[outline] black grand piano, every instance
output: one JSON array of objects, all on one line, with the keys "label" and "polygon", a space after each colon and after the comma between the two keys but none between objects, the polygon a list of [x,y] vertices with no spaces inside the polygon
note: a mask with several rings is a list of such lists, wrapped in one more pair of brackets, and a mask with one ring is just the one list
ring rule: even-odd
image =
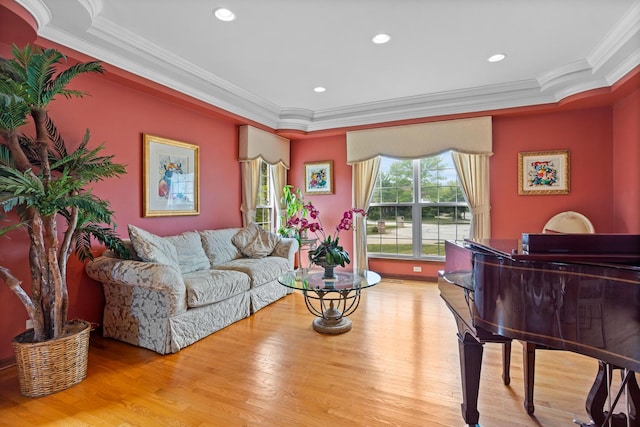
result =
[{"label": "black grand piano", "polygon": [[[640,235],[616,234],[523,234],[521,240],[447,241],[445,270],[440,272],[439,285],[441,296],[453,313],[457,323],[463,395],[462,416],[469,426],[478,425],[479,417],[477,406],[483,344],[489,342],[505,343],[503,380],[509,384],[509,368],[510,342],[514,339],[523,341],[525,352],[525,409],[533,414],[533,355],[536,347],[566,350],[593,357],[599,361],[599,369],[593,386],[587,397],[585,407],[592,421],[581,423],[583,427],[591,426],[640,427],[640,393],[635,375],[640,369]],[[605,410],[611,402],[616,402],[622,392],[627,392],[628,410],[620,412]],[[609,386],[613,370],[622,374],[620,390],[609,396]]]}]

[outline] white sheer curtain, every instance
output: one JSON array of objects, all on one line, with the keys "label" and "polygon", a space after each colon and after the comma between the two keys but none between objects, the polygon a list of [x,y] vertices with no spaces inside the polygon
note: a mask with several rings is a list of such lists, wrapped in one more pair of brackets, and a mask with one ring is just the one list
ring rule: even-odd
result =
[{"label": "white sheer curtain", "polygon": [[470,236],[473,240],[491,238],[490,209],[489,162],[490,154],[470,154],[452,151],[453,160],[464,192],[471,209],[472,216]]},{"label": "white sheer curtain", "polygon": [[[352,164],[352,172],[353,204],[355,208],[359,208],[367,211],[368,209],[380,166],[380,157],[377,156],[371,159],[357,162]],[[366,218],[357,215],[354,222],[355,226],[354,237],[354,271],[360,271],[368,268],[367,249]]]},{"label": "white sheer curtain", "polygon": [[257,200],[260,183],[260,167],[263,160],[260,158],[250,160],[245,160],[241,161],[242,198],[242,202],[241,207],[243,227],[255,222]]},{"label": "white sheer curtain", "polygon": [[284,194],[283,189],[286,184],[287,178],[287,168],[281,163],[274,165],[270,165],[275,201],[273,202],[276,209],[276,217],[274,223],[274,230],[277,230],[281,224],[281,216],[286,207],[282,202]]}]

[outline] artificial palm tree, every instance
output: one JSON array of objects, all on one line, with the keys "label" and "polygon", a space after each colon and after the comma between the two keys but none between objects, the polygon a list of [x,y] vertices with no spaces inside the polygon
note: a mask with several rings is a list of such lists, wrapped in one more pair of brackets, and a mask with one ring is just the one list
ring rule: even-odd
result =
[{"label": "artificial palm tree", "polygon": [[[65,143],[47,113],[47,106],[58,94],[67,98],[84,96],[83,92],[67,88],[68,82],[82,73],[103,72],[100,62],[78,63],[58,73],[58,65],[67,58],[55,49],[40,49],[29,46],[20,49],[14,45],[12,51],[13,58],[0,58],[0,181],[0,215],[13,211],[8,226],[0,227],[0,236],[16,228],[25,228],[30,238],[29,257],[31,280],[31,295],[24,290],[21,282],[8,268],[0,266],[0,276],[25,306],[34,328],[33,341],[42,341],[63,335],[67,321],[68,299],[66,280],[67,261],[74,249],[80,259],[91,258],[91,236],[118,253],[126,256],[126,250],[112,227],[110,204],[92,194],[87,184],[123,174],[125,170],[124,165],[114,163],[111,156],[98,156],[103,147],[88,149],[89,130],[73,152],[68,152]],[[20,134],[21,127],[30,121],[35,129],[35,138]],[[62,218],[67,227],[60,236],[58,230],[58,217]]]}]

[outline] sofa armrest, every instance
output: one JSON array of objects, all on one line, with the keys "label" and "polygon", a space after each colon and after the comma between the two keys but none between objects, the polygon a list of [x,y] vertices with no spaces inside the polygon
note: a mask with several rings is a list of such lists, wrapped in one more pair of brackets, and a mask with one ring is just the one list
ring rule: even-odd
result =
[{"label": "sofa armrest", "polygon": [[275,248],[271,255],[272,256],[276,256],[286,258],[288,261],[290,269],[293,270],[295,265],[295,257],[299,246],[298,241],[294,238],[282,238]]},{"label": "sofa armrest", "polygon": [[101,256],[87,263],[85,269],[89,277],[100,282],[105,286],[113,286],[121,288],[136,288],[140,290],[144,290],[143,294],[153,293],[158,295],[157,299],[162,300],[162,306],[168,311],[167,315],[169,316],[186,311],[187,307],[186,300],[186,287],[180,272],[170,266],[163,264],[122,259],[106,256]]}]

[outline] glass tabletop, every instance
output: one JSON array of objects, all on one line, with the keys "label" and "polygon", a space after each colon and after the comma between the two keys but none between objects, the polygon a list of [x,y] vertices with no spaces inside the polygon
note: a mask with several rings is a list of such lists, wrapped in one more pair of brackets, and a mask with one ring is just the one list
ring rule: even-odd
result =
[{"label": "glass tabletop", "polygon": [[376,285],[382,280],[379,274],[369,270],[365,270],[355,275],[353,271],[345,270],[335,270],[336,279],[323,279],[324,270],[311,270],[299,269],[294,271],[288,272],[279,276],[278,281],[283,285],[293,289],[302,290],[346,291],[349,290],[366,288]]}]

